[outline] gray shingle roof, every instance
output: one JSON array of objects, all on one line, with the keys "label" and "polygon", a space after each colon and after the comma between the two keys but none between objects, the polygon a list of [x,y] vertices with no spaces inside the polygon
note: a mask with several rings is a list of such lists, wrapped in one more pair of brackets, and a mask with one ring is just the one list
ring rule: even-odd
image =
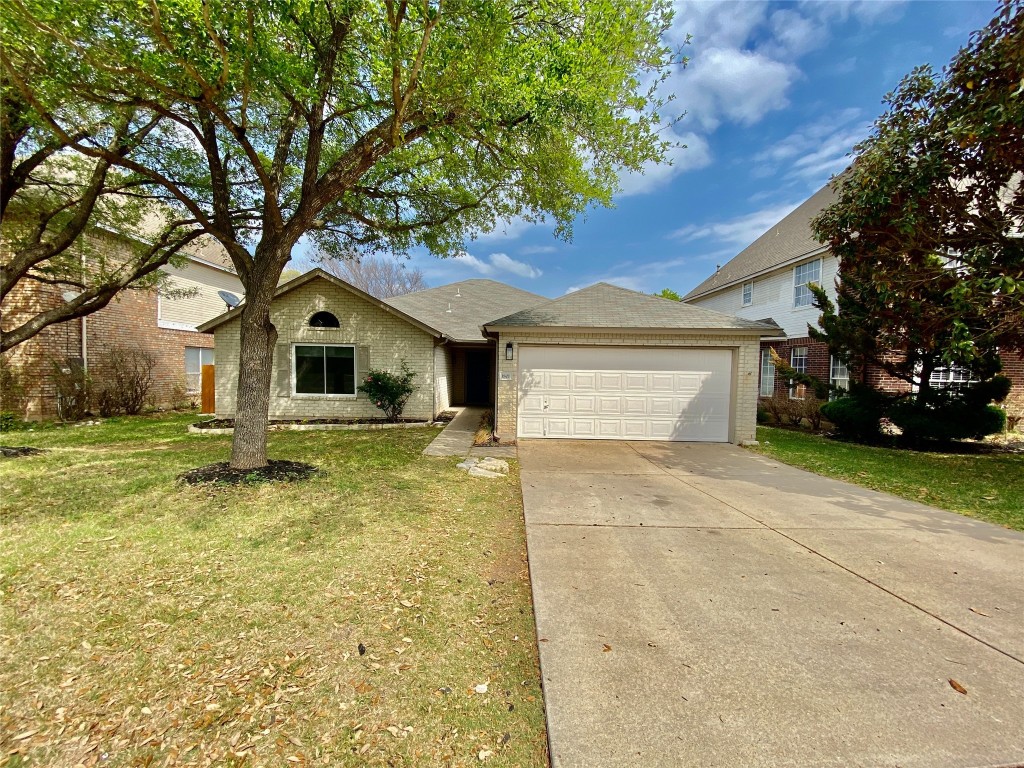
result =
[{"label": "gray shingle roof", "polygon": [[486,321],[548,301],[545,297],[488,279],[471,279],[401,296],[385,299],[388,304],[406,314],[438,330],[456,342],[485,342],[481,327]]},{"label": "gray shingle roof", "polygon": [[822,244],[816,240],[811,230],[811,220],[835,200],[836,196],[830,183],[818,191],[694,289],[684,296],[684,300],[699,297],[749,277],[772,269],[806,254],[822,249]]},{"label": "gray shingle roof", "polygon": [[652,296],[605,283],[599,283],[548,302],[487,323],[488,327],[545,327],[718,330],[778,331],[775,327],[676,301]]}]

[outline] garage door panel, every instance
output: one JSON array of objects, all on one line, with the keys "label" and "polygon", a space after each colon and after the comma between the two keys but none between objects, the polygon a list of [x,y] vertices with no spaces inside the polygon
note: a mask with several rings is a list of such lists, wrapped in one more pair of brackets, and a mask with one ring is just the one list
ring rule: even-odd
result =
[{"label": "garage door panel", "polygon": [[565,371],[548,371],[543,378],[545,381],[545,388],[549,390],[560,391],[566,391],[570,389],[571,376],[571,372]]},{"label": "garage door panel", "polygon": [[622,413],[626,415],[646,415],[647,411],[647,399],[639,397],[633,396],[631,397],[622,397]]},{"label": "garage door panel", "polygon": [[678,440],[728,441],[731,400],[732,352],[723,349],[579,347],[525,345],[520,352],[520,399],[519,434],[523,437],[556,437],[590,439]]},{"label": "garage door panel", "polygon": [[585,391],[597,391],[597,376],[596,372],[574,372],[571,377],[572,385],[572,390],[576,392]]},{"label": "garage door panel", "polygon": [[620,373],[597,372],[597,386],[600,391],[620,391],[624,389],[623,375]]},{"label": "garage door panel", "polygon": [[574,414],[589,415],[596,415],[598,411],[596,395],[571,395],[571,411]]}]

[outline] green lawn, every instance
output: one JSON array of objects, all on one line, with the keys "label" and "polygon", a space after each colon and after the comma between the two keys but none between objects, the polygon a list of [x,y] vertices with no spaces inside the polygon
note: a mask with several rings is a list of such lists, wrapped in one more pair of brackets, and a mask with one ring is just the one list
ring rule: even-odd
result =
[{"label": "green lawn", "polygon": [[98,425],[0,434],[0,443],[48,448],[44,456],[0,460],[4,547],[0,556],[0,765],[70,766],[229,765],[481,765],[544,766],[547,756],[518,479],[471,479],[450,461],[420,455],[437,429],[271,433],[271,457],[316,463],[326,474],[303,483],[188,487],[174,481],[183,470],[228,458],[230,437],[189,435],[185,428],[194,415],[109,419]]},{"label": "green lawn", "polygon": [[779,460],[814,472],[977,518],[1018,530],[1024,530],[1024,455],[1000,453],[970,455],[900,450],[847,443],[807,433],[768,427],[758,427],[758,438],[761,444],[754,450]]}]

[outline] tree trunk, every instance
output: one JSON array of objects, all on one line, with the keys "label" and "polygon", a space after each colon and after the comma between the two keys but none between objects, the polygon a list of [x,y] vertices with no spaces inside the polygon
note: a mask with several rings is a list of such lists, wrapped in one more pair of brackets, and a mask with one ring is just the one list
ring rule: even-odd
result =
[{"label": "tree trunk", "polygon": [[[262,275],[253,274],[241,311],[239,361],[234,430],[230,466],[234,469],[253,469],[267,466],[267,442],[270,390],[273,370],[272,359],[278,333],[270,318],[270,307],[276,288],[276,278],[271,275],[275,270],[271,267]],[[280,274],[281,266],[277,266],[276,274]]]}]

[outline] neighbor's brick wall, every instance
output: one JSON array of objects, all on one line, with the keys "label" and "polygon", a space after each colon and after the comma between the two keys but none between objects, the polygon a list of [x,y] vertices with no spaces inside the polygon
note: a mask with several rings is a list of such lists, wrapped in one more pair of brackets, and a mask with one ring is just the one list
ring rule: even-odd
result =
[{"label": "neighbor's brick wall", "polygon": [[[103,309],[86,317],[86,364],[96,385],[101,385],[105,373],[102,363],[103,354],[113,346],[134,347],[148,351],[155,359],[154,381],[150,394],[151,404],[161,407],[171,405],[185,385],[185,346],[213,347],[213,337],[207,334],[159,328],[157,318],[157,296],[155,292],[129,289],[120,293]],[[69,358],[81,358],[81,319],[51,326],[4,355],[20,372],[26,387],[27,400],[24,417],[28,419],[47,419],[57,417],[56,391],[49,376],[54,362],[64,364]],[[39,312],[61,304],[63,288],[51,286],[19,286],[4,302],[2,321],[4,329],[15,327]],[[123,242],[113,236],[89,234],[91,248],[103,248],[108,258],[129,257],[132,252]]]},{"label": "neighbor's brick wall", "polygon": [[[830,382],[831,370],[831,356],[826,344],[806,337],[778,341],[762,342],[761,348],[774,348],[777,353],[787,364],[791,363],[791,351],[797,347],[806,347],[808,351],[808,360],[807,373],[826,382]],[[896,393],[909,390],[909,384],[891,376],[877,366],[871,366],[860,376],[855,370],[850,373],[851,381],[861,381],[881,391]],[[788,380],[776,373],[775,394],[788,395],[789,387]],[[760,365],[757,373],[760,381]]]},{"label": "neighbor's brick wall", "polygon": [[[326,280],[313,280],[274,300],[270,317],[279,334],[274,356],[269,417],[282,419],[379,417],[383,414],[362,392],[354,396],[293,396],[291,377],[291,343],[353,344],[357,346],[357,374],[369,368],[399,371],[403,358],[416,375],[414,383],[417,388],[406,406],[404,417],[428,420],[434,417],[435,341],[432,336],[377,305],[369,302]],[[239,320],[231,320],[215,329],[216,347],[216,411],[219,418],[234,417],[235,410],[239,356]],[[340,329],[310,328],[307,321],[316,311],[329,311],[339,319]],[[287,366],[287,377],[283,382],[278,375],[284,361]],[[362,349],[368,350],[368,360],[359,354]],[[289,356],[282,361],[282,352]]]},{"label": "neighbor's brick wall", "polygon": [[[498,342],[498,381],[495,425],[497,434],[504,439],[514,438],[517,433],[517,423],[520,344],[583,346],[707,347],[733,350],[734,367],[733,372],[734,406],[732,415],[731,442],[738,443],[756,439],[756,415],[758,391],[759,339],[755,337],[707,334],[674,335],[654,334],[614,334],[609,332],[579,333],[568,335],[541,334],[516,331],[511,333],[501,333]],[[510,341],[514,344],[514,360],[507,361],[504,354],[505,344]],[[511,374],[511,380],[501,381],[501,373]]]}]

